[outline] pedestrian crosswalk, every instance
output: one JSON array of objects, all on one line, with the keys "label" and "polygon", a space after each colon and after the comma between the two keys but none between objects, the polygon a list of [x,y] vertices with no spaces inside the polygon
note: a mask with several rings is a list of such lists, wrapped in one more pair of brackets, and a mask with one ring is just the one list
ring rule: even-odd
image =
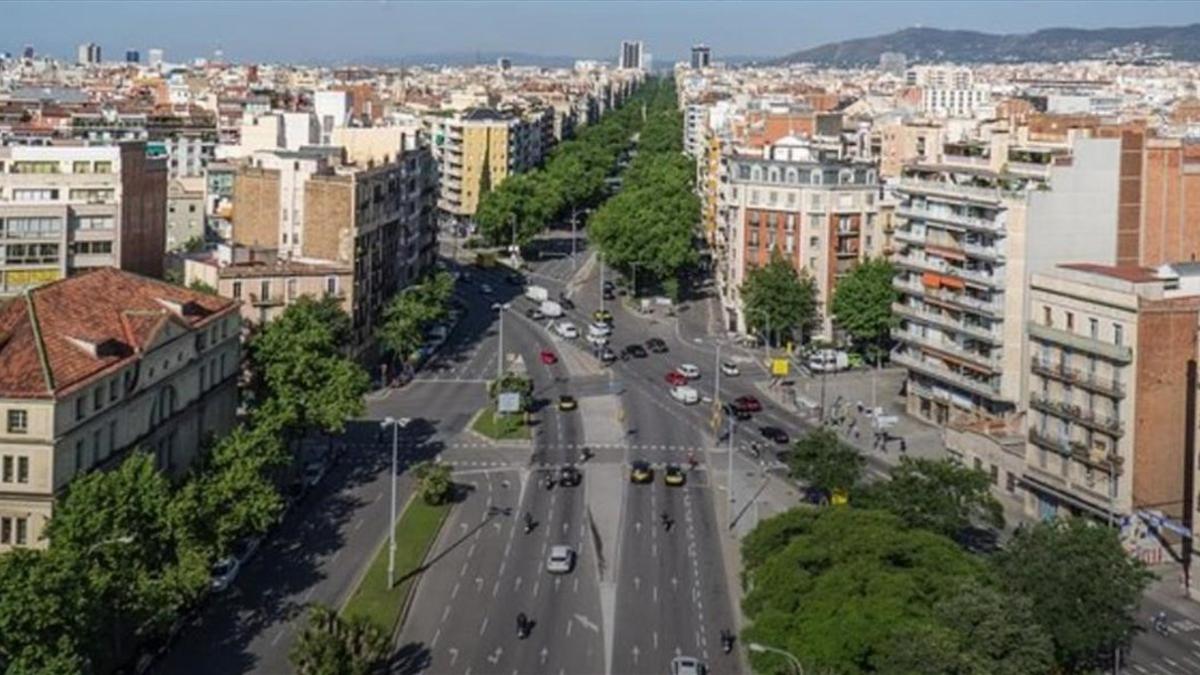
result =
[{"label": "pedestrian crosswalk", "polygon": [[[535,449],[542,450],[580,450],[587,448],[594,451],[599,450],[618,450],[676,452],[685,453],[689,452],[700,453],[711,451],[723,452],[725,448],[712,448],[684,445],[654,444],[629,444],[599,443],[595,444],[581,443],[573,444],[539,444]],[[456,442],[446,444],[445,447],[451,449],[492,449],[503,448],[505,444],[481,442]],[[528,446],[516,446],[509,444],[511,448]]]}]

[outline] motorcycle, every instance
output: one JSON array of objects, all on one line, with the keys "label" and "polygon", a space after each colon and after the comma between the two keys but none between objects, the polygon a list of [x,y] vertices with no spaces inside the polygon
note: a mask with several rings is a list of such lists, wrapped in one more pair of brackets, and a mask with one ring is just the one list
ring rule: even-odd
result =
[{"label": "motorcycle", "polygon": [[534,528],[535,524],[532,517],[530,513],[526,512],[524,519],[524,530],[525,534],[531,533]]},{"label": "motorcycle", "polygon": [[725,654],[731,653],[734,643],[734,637],[731,632],[723,630],[721,633],[721,637],[722,649]]},{"label": "motorcycle", "polygon": [[524,613],[519,613],[517,617],[517,635],[519,639],[526,639],[530,633],[530,622]]},{"label": "motorcycle", "polygon": [[551,476],[547,475],[543,482],[543,484],[546,490],[551,490],[554,486],[554,480]]}]

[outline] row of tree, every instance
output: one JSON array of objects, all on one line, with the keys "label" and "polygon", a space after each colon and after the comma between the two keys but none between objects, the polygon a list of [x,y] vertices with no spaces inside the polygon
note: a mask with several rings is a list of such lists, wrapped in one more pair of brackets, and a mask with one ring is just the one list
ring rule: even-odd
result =
[{"label": "row of tree", "polygon": [[596,124],[583,128],[575,138],[562,142],[552,150],[542,168],[508,177],[497,186],[481,185],[481,197],[475,216],[481,235],[491,245],[527,243],[551,224],[569,215],[572,209],[581,210],[597,204],[604,198],[607,178],[614,170],[621,154],[629,146],[630,138],[640,123],[640,107],[653,98],[657,89],[656,81],[650,81],[617,109],[609,112]]},{"label": "row of tree", "polygon": [[623,173],[621,190],[592,214],[588,226],[590,239],[598,245],[605,263],[617,269],[626,277],[634,279],[635,291],[647,285],[660,286],[673,296],[678,296],[682,274],[696,265],[698,258],[695,243],[701,203],[694,192],[694,162],[682,153],[682,119],[673,82],[654,82],[644,105],[637,145],[637,154]]},{"label": "row of tree", "polygon": [[[850,505],[816,509],[798,508],[763,522],[743,543],[745,610],[752,622],[743,637],[792,652],[812,670],[854,674],[1006,675],[1091,672],[1112,662],[1114,650],[1128,643],[1136,629],[1134,612],[1151,575],[1124,551],[1114,532],[1080,519],[1047,522],[1019,530],[999,552],[984,554],[967,549],[964,534],[977,525],[1003,527],[1002,509],[990,492],[990,476],[946,461],[904,459],[887,480],[863,484],[863,457],[829,430],[819,430],[797,443],[790,459],[793,474],[819,491],[847,493]],[[789,665],[770,654],[751,654],[756,672],[785,672]]]},{"label": "row of tree", "polygon": [[238,539],[262,534],[278,519],[284,504],[281,490],[293,460],[288,444],[311,429],[340,432],[346,419],[362,413],[362,396],[369,385],[365,372],[341,351],[350,331],[347,316],[331,301],[299,300],[254,338],[249,347],[255,384],[251,420],[211,445],[186,476],[174,482],[157,468],[153,456],[136,450],[112,471],[95,471],[72,482],[47,527],[48,546],[42,550],[20,549],[0,557],[0,670],[9,673],[102,673],[114,670],[147,644],[165,638],[209,588],[212,562],[229,553]]},{"label": "row of tree", "polygon": [[401,364],[408,364],[415,356],[419,348],[425,343],[428,329],[448,318],[455,283],[453,278],[447,271],[439,271],[429,275],[419,283],[411,285],[392,298],[384,310],[382,323],[377,332],[377,338],[382,349]]}]

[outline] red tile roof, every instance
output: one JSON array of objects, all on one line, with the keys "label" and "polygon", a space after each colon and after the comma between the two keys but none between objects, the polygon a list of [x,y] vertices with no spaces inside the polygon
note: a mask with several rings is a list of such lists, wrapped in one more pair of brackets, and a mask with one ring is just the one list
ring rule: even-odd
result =
[{"label": "red tile roof", "polygon": [[236,312],[237,302],[111,268],[101,268],[36,288],[0,307],[0,396],[11,398],[56,398],[69,393],[137,358],[169,321],[189,330],[206,325],[218,317]]}]

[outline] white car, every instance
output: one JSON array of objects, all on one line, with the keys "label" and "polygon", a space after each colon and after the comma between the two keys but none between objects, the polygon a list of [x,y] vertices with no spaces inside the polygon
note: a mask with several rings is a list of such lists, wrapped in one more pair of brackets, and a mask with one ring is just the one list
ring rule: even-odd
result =
[{"label": "white car", "polygon": [[680,365],[677,369],[678,372],[689,379],[697,379],[701,377],[700,370],[696,365],[688,363]]},{"label": "white car", "polygon": [[606,323],[595,322],[589,325],[589,336],[607,337],[611,335],[612,331],[612,327]]},{"label": "white car", "polygon": [[685,405],[691,405],[699,402],[699,393],[694,387],[683,385],[672,387],[671,392],[671,396]]},{"label": "white car", "polygon": [[586,337],[586,341],[594,347],[602,347],[607,345],[609,341],[608,336],[596,335],[589,333]]},{"label": "white car", "polygon": [[730,361],[723,361],[721,364],[721,371],[724,375],[731,376],[737,376],[740,374],[740,370],[737,364]]},{"label": "white car", "polygon": [[211,589],[215,592],[222,592],[228,589],[235,579],[240,569],[240,564],[237,557],[229,556],[218,561],[211,567]]},{"label": "white car", "polygon": [[554,324],[554,331],[561,337],[567,339],[573,339],[578,338],[579,334],[577,329],[573,323],[565,321]]},{"label": "white car", "polygon": [[708,671],[704,663],[697,659],[685,656],[678,656],[673,659],[671,663],[671,675],[706,675]]},{"label": "white car", "polygon": [[570,573],[573,569],[576,555],[574,551],[571,547],[564,545],[556,545],[551,547],[550,553],[547,561],[546,568],[549,573],[562,574]]}]

